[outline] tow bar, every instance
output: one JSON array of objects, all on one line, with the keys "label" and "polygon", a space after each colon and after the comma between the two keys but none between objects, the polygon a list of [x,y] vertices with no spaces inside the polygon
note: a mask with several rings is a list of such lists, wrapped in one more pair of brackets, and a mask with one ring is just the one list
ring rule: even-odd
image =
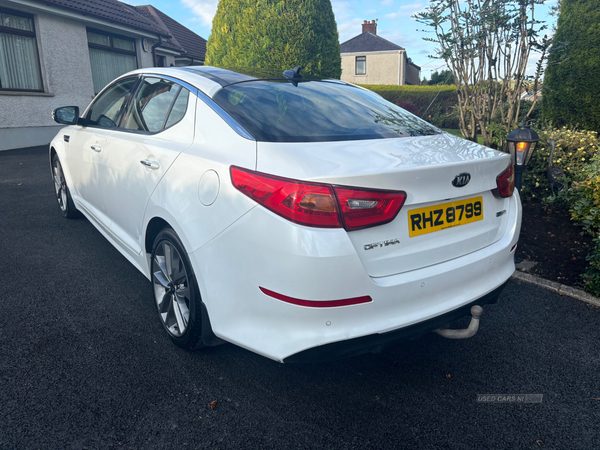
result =
[{"label": "tow bar", "polygon": [[455,330],[456,329],[439,328],[432,331],[444,337],[450,339],[466,339],[471,337],[475,335],[479,328],[479,323],[483,310],[481,306],[475,305],[470,310],[472,317],[470,322],[468,328]]}]

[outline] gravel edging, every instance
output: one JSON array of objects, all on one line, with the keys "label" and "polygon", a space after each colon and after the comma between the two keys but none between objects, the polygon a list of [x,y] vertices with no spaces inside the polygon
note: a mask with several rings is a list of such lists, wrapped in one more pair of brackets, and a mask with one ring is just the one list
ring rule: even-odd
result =
[{"label": "gravel edging", "polygon": [[541,278],[537,276],[518,271],[515,271],[512,276],[513,278],[533,284],[556,292],[560,295],[566,295],[593,305],[599,307],[600,307],[600,299],[589,294],[580,289],[575,288]]}]

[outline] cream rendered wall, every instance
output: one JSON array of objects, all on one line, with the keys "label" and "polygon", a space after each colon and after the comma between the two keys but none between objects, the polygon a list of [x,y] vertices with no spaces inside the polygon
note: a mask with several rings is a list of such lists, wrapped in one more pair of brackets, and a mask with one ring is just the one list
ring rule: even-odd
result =
[{"label": "cream rendered wall", "polygon": [[[341,53],[342,67],[342,71],[341,80],[358,84],[381,84],[396,85],[403,84],[401,81],[400,65],[401,57],[404,58],[404,51],[393,50],[395,51],[356,53]],[[366,56],[366,75],[355,75],[355,60],[356,56]]]},{"label": "cream rendered wall", "polygon": [[[91,68],[87,41],[86,24],[76,20],[41,12],[33,12],[41,69],[45,93],[0,92],[0,150],[3,150],[48,144],[60,127],[51,119],[51,112],[57,107],[70,105],[79,106],[82,113],[94,96]],[[142,52],[141,39],[137,39],[138,68],[153,66],[152,52]],[[31,12],[21,8],[11,7],[10,9]],[[123,36],[123,32],[113,31]],[[150,39],[150,45],[156,43]]]}]

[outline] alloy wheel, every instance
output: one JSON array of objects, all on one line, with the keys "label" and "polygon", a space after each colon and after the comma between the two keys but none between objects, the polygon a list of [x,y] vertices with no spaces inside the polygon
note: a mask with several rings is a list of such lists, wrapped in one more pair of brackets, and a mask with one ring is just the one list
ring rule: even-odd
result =
[{"label": "alloy wheel", "polygon": [[64,174],[60,163],[58,159],[55,159],[53,169],[53,177],[55,185],[55,190],[59,206],[63,212],[67,212],[67,203],[68,199],[67,194],[67,189]]},{"label": "alloy wheel", "polygon": [[166,329],[173,337],[181,337],[187,330],[190,317],[190,286],[188,274],[180,254],[173,244],[166,239],[158,244],[152,262],[152,277],[156,304],[161,318]]}]

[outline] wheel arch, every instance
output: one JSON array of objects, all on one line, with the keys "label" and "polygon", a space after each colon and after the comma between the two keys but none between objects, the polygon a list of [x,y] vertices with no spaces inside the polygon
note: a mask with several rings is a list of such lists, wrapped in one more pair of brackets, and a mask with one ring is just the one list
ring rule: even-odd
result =
[{"label": "wheel arch", "polygon": [[55,139],[49,145],[49,158],[50,168],[52,165],[52,160],[55,154],[59,158],[67,184],[72,196],[74,191],[76,191],[71,174],[68,158],[67,160],[66,155],[66,148],[61,140]]},{"label": "wheel arch", "polygon": [[148,223],[146,227],[145,238],[145,249],[146,253],[151,254],[153,249],[153,245],[156,238],[162,229],[168,227],[174,229],[167,221],[160,217],[153,217]]}]

